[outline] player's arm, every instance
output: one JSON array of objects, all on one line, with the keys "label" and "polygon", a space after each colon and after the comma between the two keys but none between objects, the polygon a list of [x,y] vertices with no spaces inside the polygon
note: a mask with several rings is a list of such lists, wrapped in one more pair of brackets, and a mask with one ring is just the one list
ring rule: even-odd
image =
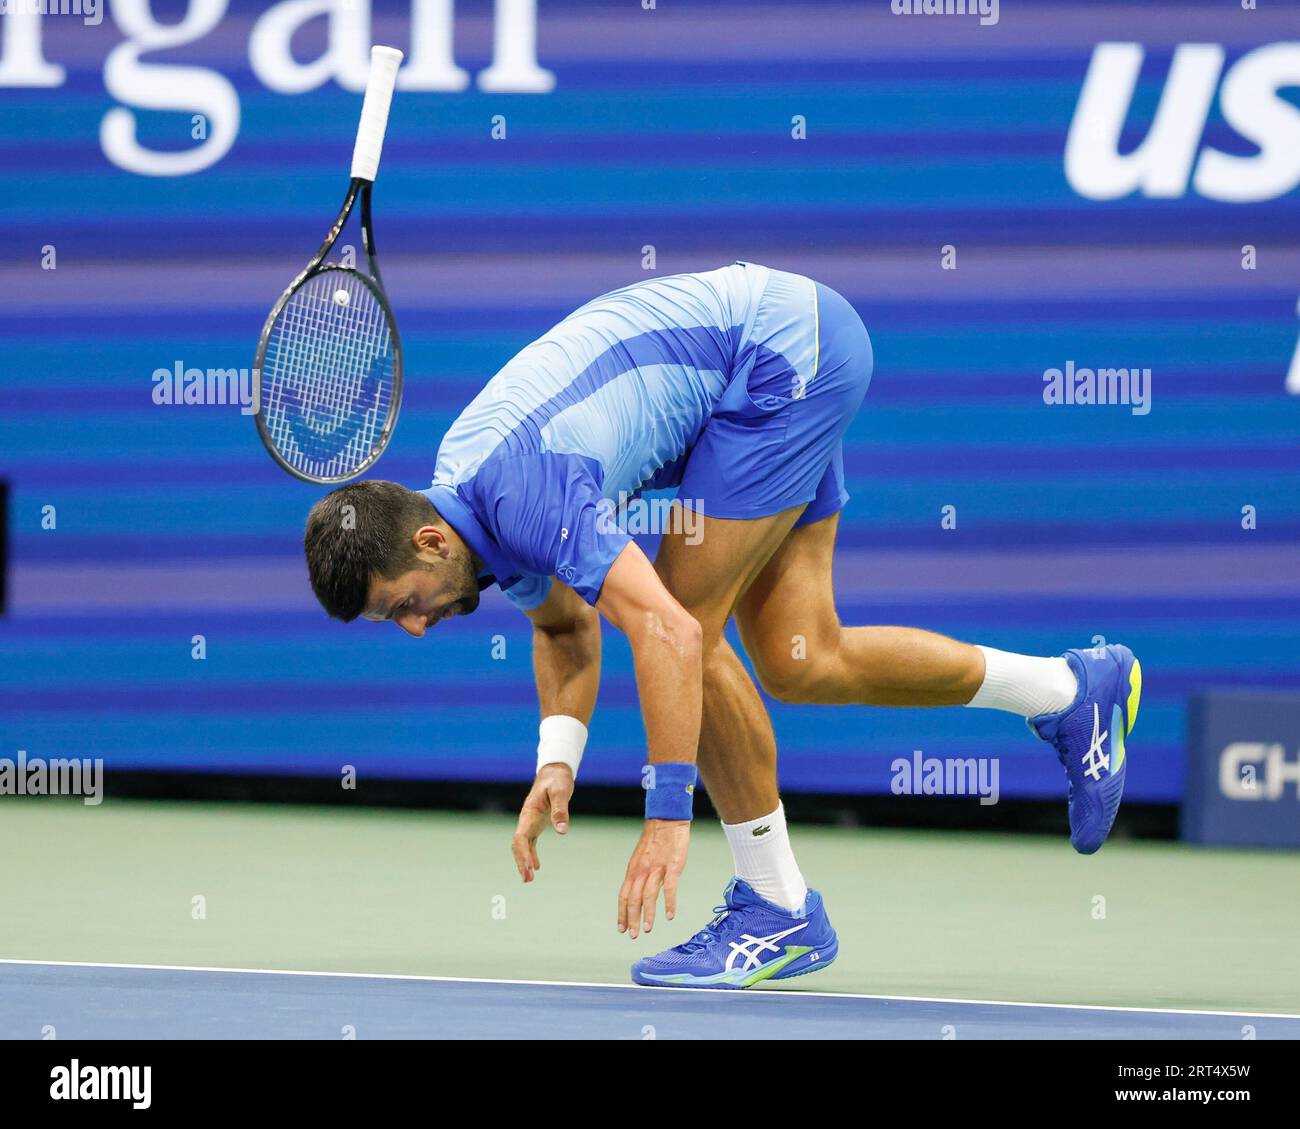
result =
[{"label": "player's arm", "polygon": [[597,604],[597,609],[629,638],[648,743],[647,816],[645,829],[630,861],[619,897],[618,928],[636,938],[644,919],[646,933],[652,930],[659,892],[662,887],[668,919],[675,917],[678,880],[686,862],[690,825],[690,802],[694,784],[694,764],[699,740],[702,697],[702,633],[699,623],[672,597],[639,547],[629,542],[607,572]]},{"label": "player's arm", "polygon": [[587,726],[594,710],[599,685],[601,650],[599,613],[570,588],[556,579],[542,604],[527,613],[534,626],[533,651],[534,669],[542,718],[558,715],[573,717]]},{"label": "player's arm", "polygon": [[531,882],[540,866],[536,843],[548,820],[559,834],[566,834],[575,779],[599,687],[601,647],[599,614],[569,587],[553,580],[547,598],[527,613],[534,626],[533,659],[541,716],[538,768],[532,788],[524,802],[512,844],[517,869],[525,882]]},{"label": "player's arm", "polygon": [[644,717],[650,764],[695,763],[699,737],[702,689],[701,625],[669,593],[648,559],[635,543],[627,544],[607,573],[596,608],[627,636],[633,651],[636,680]]},{"label": "player's arm", "polygon": [[[659,889],[663,888],[669,917],[675,913],[677,880],[685,864],[700,721],[702,689],[701,630],[696,620],[669,594],[642,551],[614,521],[598,480],[602,470],[595,460],[578,455],[543,452],[487,460],[469,486],[476,513],[508,559],[519,562],[523,574],[555,576],[627,634],[633,651],[636,679],[646,728],[650,764],[646,782],[647,825],[630,864],[620,897],[619,926],[636,936],[644,917],[647,930],[652,926]],[[515,854],[526,882],[537,864],[530,845],[526,859]],[[576,694],[584,679],[556,678]],[[525,845],[528,830],[521,816]]]}]

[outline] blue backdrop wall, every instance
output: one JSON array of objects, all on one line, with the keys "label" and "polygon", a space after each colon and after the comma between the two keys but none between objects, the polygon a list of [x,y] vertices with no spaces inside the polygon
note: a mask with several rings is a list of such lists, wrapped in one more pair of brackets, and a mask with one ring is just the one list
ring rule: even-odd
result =
[{"label": "blue backdrop wall", "polygon": [[[103,756],[111,768],[226,770],[435,778],[523,780],[531,776],[535,723],[527,622],[498,597],[420,644],[388,626],[330,624],[312,602],[299,552],[302,519],[319,492],[275,468],[239,407],[154,404],[156,369],[248,367],[266,308],[316,245],[342,194],[370,38],[409,50],[375,197],[380,251],[407,348],[407,400],[381,475],[424,486],[442,430],[499,364],[589,296],[639,278],[747,259],[813,275],[852,299],[874,336],[877,376],[847,443],[851,492],[837,570],[843,619],[914,624],[1009,648],[1050,654],[1103,637],[1132,644],[1148,675],[1128,794],[1167,802],[1181,794],[1186,697],[1206,685],[1295,686],[1300,679],[1300,376],[1296,355],[1300,282],[1300,21],[1293,6],[1222,3],[1015,3],[988,17],[902,15],[903,3],[555,2],[277,3],[118,1],[98,13],[0,16],[0,280],[0,475],[12,484],[10,603],[0,625],[0,756]],[[1059,795],[1056,760],[1004,714],[773,707],[787,789],[887,791],[891,759],[912,754],[1000,756],[1003,794]],[[635,783],[643,742],[627,648],[607,630],[606,672],[584,779]],[[1045,404],[1043,373],[1068,365],[1151,369],[1149,408]]]}]

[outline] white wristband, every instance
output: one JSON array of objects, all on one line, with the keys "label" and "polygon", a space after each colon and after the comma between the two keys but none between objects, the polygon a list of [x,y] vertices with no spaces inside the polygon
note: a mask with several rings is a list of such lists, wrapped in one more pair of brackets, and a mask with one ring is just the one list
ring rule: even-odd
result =
[{"label": "white wristband", "polygon": [[548,764],[566,764],[576,777],[583,754],[588,734],[586,726],[575,718],[564,715],[554,715],[542,719],[539,728],[539,742],[537,752],[537,770]]}]

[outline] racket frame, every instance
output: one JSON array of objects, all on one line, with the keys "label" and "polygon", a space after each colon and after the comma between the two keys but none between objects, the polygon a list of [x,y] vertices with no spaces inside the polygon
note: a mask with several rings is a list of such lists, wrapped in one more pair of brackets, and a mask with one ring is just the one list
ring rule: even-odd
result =
[{"label": "racket frame", "polygon": [[[375,464],[385,450],[395,428],[400,410],[402,393],[402,348],[396,320],[384,290],[375,251],[371,214],[372,181],[353,177],[335,222],[315,255],[281,295],[265,321],[259,340],[253,372],[258,399],[258,410],[254,417],[260,438],[267,450],[282,469],[300,480],[321,485],[332,485],[347,482],[359,476]],[[311,475],[292,465],[281,453],[269,433],[265,419],[261,374],[272,330],[287,304],[308,279],[331,271],[343,272],[356,278],[372,292],[381,307],[390,334],[392,354],[392,387],[387,415],[372,450],[365,460],[347,474],[327,477]],[[354,268],[325,263],[360,197],[360,216],[363,248],[370,271],[368,275]]]}]

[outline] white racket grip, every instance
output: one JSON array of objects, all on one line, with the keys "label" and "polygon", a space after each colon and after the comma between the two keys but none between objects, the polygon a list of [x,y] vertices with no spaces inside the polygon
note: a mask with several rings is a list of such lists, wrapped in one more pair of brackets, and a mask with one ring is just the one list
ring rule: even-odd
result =
[{"label": "white racket grip", "polygon": [[351,176],[374,182],[376,176],[398,70],[404,54],[399,49],[383,46],[373,46],[371,50],[371,68],[363,103],[351,168]]}]

